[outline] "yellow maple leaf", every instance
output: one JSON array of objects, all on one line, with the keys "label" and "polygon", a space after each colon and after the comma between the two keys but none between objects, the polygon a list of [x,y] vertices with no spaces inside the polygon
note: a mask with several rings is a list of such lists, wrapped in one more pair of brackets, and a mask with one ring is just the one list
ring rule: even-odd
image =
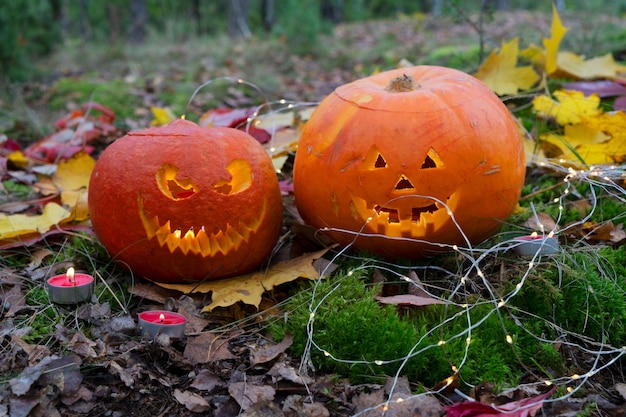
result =
[{"label": "yellow maple leaf", "polygon": [[503,42],[500,49],[492,51],[485,61],[474,75],[477,78],[481,80],[491,88],[497,95],[515,94],[520,90],[526,90],[535,84],[540,78],[531,66],[517,67],[519,46],[518,48],[519,39],[515,38],[507,42]]},{"label": "yellow maple leaf", "polygon": [[528,60],[535,66],[538,68],[542,68],[545,67],[545,63],[546,55],[545,50],[536,44],[532,44],[527,47],[519,51],[519,56]]},{"label": "yellow maple leaf", "polygon": [[557,70],[557,58],[559,46],[561,41],[568,29],[562,24],[558,11],[554,3],[553,6],[553,16],[550,34],[550,38],[543,38],[543,44],[546,50],[545,65],[545,71],[549,74],[551,74]]},{"label": "yellow maple leaf", "polygon": [[626,66],[616,63],[611,53],[586,60],[582,57],[571,52],[564,52],[559,52],[557,58],[557,65],[559,70],[569,75],[581,79],[610,78],[614,78],[621,72],[626,71]]},{"label": "yellow maple leaf", "polygon": [[89,218],[89,214],[87,202],[88,186],[90,177],[96,161],[86,153],[82,152],[67,160],[59,162],[56,172],[52,179],[54,183],[61,193],[61,201],[64,206],[70,209],[72,214],[63,221],[82,221]]},{"label": "yellow maple leaf", "polygon": [[162,126],[166,125],[170,123],[177,118],[173,113],[172,110],[166,107],[165,108],[152,106],[150,109],[154,117],[150,124],[152,126]]},{"label": "yellow maple leaf", "polygon": [[331,248],[327,248],[286,261],[275,264],[267,270],[259,271],[231,278],[194,284],[175,284],[155,283],[164,288],[180,291],[186,294],[193,293],[211,293],[212,302],[203,308],[203,312],[211,311],[217,307],[226,307],[241,302],[258,307],[262,299],[263,292],[271,290],[275,286],[301,278],[316,280],[321,278],[319,272],[313,267],[313,261],[323,256]]},{"label": "yellow maple leaf", "polygon": [[61,206],[55,203],[49,203],[45,205],[42,214],[38,215],[15,214],[11,215],[0,214],[0,242],[4,243],[11,240],[15,240],[36,234],[41,234],[47,232],[53,227],[57,225],[65,219],[70,216],[70,212]]},{"label": "yellow maple leaf", "polygon": [[580,123],[582,117],[597,116],[603,112],[599,109],[600,99],[596,93],[586,97],[581,91],[556,90],[553,95],[557,101],[546,95],[541,95],[534,98],[532,102],[533,110],[541,116],[554,118],[558,124],[563,125]]},{"label": "yellow maple leaf", "polygon": [[612,114],[604,114],[595,117],[587,118],[581,123],[573,125],[566,125],[562,135],[551,133],[542,135],[542,140],[558,148],[561,153],[557,156],[563,161],[567,161],[571,163],[589,165],[623,163],[626,159],[626,115],[623,111]]}]

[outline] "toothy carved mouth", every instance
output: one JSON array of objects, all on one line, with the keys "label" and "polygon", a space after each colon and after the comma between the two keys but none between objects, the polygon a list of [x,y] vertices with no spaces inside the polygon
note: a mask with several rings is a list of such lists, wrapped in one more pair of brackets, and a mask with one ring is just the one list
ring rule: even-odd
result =
[{"label": "toothy carved mouth", "polygon": [[[376,232],[390,236],[407,236],[418,237],[435,231],[449,220],[449,214],[444,204],[436,201],[424,206],[418,206],[405,209],[398,209],[380,205],[369,206],[364,199],[352,195],[351,206],[351,210],[354,216],[358,216],[363,221],[368,222],[368,227]],[[446,204],[449,206],[456,200],[453,196],[448,198]]]},{"label": "toothy carved mouth", "polygon": [[227,224],[226,229],[209,234],[202,225],[197,232],[192,227],[185,231],[178,229],[172,231],[170,219],[161,225],[158,216],[150,217],[145,214],[142,197],[140,193],[138,200],[140,216],[148,239],[156,238],[161,247],[167,247],[171,254],[178,249],[185,255],[190,254],[206,257],[214,256],[219,252],[226,254],[239,248],[242,243],[249,241],[250,235],[259,229],[266,212],[266,202],[264,198],[259,215],[248,225],[240,221],[238,225]]}]

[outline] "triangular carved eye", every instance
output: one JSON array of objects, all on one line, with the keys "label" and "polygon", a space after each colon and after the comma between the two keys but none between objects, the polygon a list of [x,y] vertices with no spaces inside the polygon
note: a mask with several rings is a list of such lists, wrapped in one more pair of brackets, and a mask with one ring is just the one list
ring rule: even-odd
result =
[{"label": "triangular carved eye", "polygon": [[375,162],[374,165],[375,168],[384,168],[388,165],[387,164],[385,160],[382,155],[382,154],[379,153]]},{"label": "triangular carved eye", "polygon": [[388,165],[387,162],[380,151],[376,146],[372,146],[369,150],[362,165],[362,169],[367,171],[371,171],[383,168],[387,168]]},{"label": "triangular carved eye", "polygon": [[443,162],[437,153],[433,148],[430,148],[421,167],[423,169],[440,168],[444,166]]}]

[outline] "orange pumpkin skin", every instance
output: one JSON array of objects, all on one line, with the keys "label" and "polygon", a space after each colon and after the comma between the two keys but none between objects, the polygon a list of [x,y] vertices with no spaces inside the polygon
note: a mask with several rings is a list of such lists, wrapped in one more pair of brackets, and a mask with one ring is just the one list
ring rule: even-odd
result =
[{"label": "orange pumpkin skin", "polygon": [[[297,208],[305,222],[319,228],[337,242],[391,257],[421,258],[432,253],[450,249],[450,245],[467,246],[467,242],[459,230],[459,226],[472,244],[480,242],[493,234],[516,207],[525,178],[525,161],[523,145],[515,120],[501,101],[488,87],[474,77],[453,69],[430,66],[419,66],[388,71],[341,86],[323,100],[304,127],[294,162],[294,191]],[[448,212],[453,214],[457,227]]]},{"label": "orange pumpkin skin", "polygon": [[255,268],[268,257],[278,239],[282,222],[282,202],[277,178],[270,157],[255,139],[243,132],[229,128],[204,128],[185,120],[177,120],[166,126],[132,132],[108,146],[96,163],[90,179],[88,201],[93,229],[103,245],[113,257],[139,275],[158,282],[173,283],[221,278],[247,272]]}]

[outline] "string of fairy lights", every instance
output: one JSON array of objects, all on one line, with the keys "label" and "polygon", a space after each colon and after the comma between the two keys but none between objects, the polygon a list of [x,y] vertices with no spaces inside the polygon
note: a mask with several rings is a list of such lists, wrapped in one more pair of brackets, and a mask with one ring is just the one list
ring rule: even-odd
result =
[{"label": "string of fairy lights", "polygon": [[[558,267],[558,256],[542,255],[540,246],[532,256],[523,260],[526,266],[509,293],[499,294],[492,286],[489,274],[482,266],[491,258],[514,248],[520,242],[505,237],[490,247],[473,247],[456,221],[453,213],[444,201],[431,198],[446,209],[450,218],[465,238],[465,247],[435,243],[457,254],[465,267],[459,271],[450,271],[436,265],[411,267],[415,269],[430,270],[449,277],[450,288],[437,288],[447,295],[443,299],[430,292],[403,273],[408,267],[370,259],[345,274],[349,276],[360,271],[375,268],[411,285],[415,285],[432,296],[459,310],[433,325],[413,343],[413,348],[402,357],[368,360],[344,358],[316,341],[316,319],[326,300],[343,285],[341,278],[335,281],[331,289],[319,297],[320,281],[313,281],[308,309],[309,315],[306,327],[307,340],[300,368],[303,374],[316,367],[312,362],[312,351],[316,350],[326,357],[348,365],[362,364],[374,367],[397,363],[397,370],[385,402],[361,411],[357,416],[373,410],[386,411],[393,402],[400,403],[421,395],[433,395],[449,389],[458,378],[469,357],[469,349],[484,322],[494,314],[502,319],[502,315],[512,318],[521,330],[542,343],[555,343],[575,349],[593,358],[586,372],[540,379],[535,382],[518,384],[517,387],[539,390],[560,387],[558,395],[543,400],[547,402],[559,401],[570,397],[585,386],[593,376],[615,364],[626,354],[626,347],[612,347],[604,340],[592,340],[553,323],[548,323],[561,337],[556,341],[534,333],[521,324],[522,316],[540,319],[537,315],[511,306],[511,302],[523,289],[532,273],[543,263],[552,262]],[[553,238],[583,225],[590,220],[598,206],[598,190],[626,204],[626,191],[620,183],[626,183],[626,165],[595,166],[579,169],[567,166],[567,161],[541,160],[533,156],[533,165],[563,176],[560,194],[547,203],[558,207],[554,227],[544,227],[533,204],[529,208],[539,227],[537,235]],[[401,397],[394,395],[398,380],[409,360],[431,349],[440,349],[457,339],[465,341],[464,353],[458,362],[450,366],[450,375],[439,388]],[[251,88],[263,98],[264,102],[246,121],[249,126],[256,125],[262,120],[280,113],[313,106],[318,103],[281,100],[270,101],[259,87],[242,79],[223,77],[205,83],[195,91],[189,101],[188,106],[200,90],[217,81],[224,81]],[[568,196],[576,193],[575,185],[583,182],[588,185],[590,208],[582,219],[561,225]],[[458,318],[466,318],[467,324],[464,330],[430,345],[424,345],[424,341]],[[351,257],[349,245],[335,252],[327,267]],[[485,304],[493,306],[488,313],[473,321],[470,310]],[[364,234],[365,225],[373,219],[374,212],[359,232],[329,228],[322,230],[355,235],[354,239]],[[475,293],[478,286],[490,295],[479,301],[467,302],[467,296]],[[516,340],[503,326],[505,341],[510,345],[516,344]],[[279,150],[272,143],[274,136],[272,131],[272,138],[267,149],[271,156]],[[578,245],[559,248],[559,255],[564,255]],[[457,394],[470,400],[460,389],[454,388]],[[585,247],[584,239],[580,238],[580,246]],[[432,198],[412,195],[403,197]],[[324,269],[321,276],[326,276],[328,271]],[[588,291],[593,294],[593,288],[589,285]],[[522,406],[518,411],[533,405]],[[411,239],[402,237],[388,239]]]},{"label": "string of fairy lights", "polygon": [[[438,244],[446,247],[468,261],[469,265],[462,274],[457,274],[457,282],[443,302],[462,308],[456,316],[468,318],[466,330],[446,339],[442,339],[435,345],[421,346],[426,336],[434,333],[456,317],[451,316],[433,326],[415,342],[413,349],[403,357],[390,359],[378,359],[370,361],[345,359],[336,356],[315,341],[315,316],[326,298],[342,284],[338,283],[322,299],[317,300],[314,287],[311,297],[310,314],[307,326],[308,342],[306,358],[310,358],[310,349],[319,349],[325,356],[347,364],[362,364],[378,366],[400,362],[393,381],[397,381],[409,359],[422,353],[426,350],[444,346],[456,338],[465,338],[466,348],[460,363],[451,366],[451,375],[445,381],[445,385],[435,391],[428,391],[409,397],[392,399],[395,386],[394,382],[388,395],[389,400],[377,407],[384,412],[391,402],[406,401],[412,397],[419,395],[435,394],[446,389],[453,383],[468,357],[469,346],[473,341],[473,333],[480,331],[480,326],[493,314],[500,314],[513,298],[517,296],[524,286],[531,273],[545,258],[539,250],[528,260],[526,270],[521,276],[510,293],[498,296],[493,292],[488,278],[481,267],[485,260],[496,253],[509,250],[519,243],[512,240],[504,240],[488,248],[459,247],[455,245]],[[564,168],[561,164],[544,161],[539,165],[564,174],[562,182],[563,189],[560,195],[552,200],[551,204],[558,204],[558,216],[553,229],[545,230],[542,223],[538,222],[542,234],[547,237],[552,237],[586,223],[591,217],[598,204],[597,188],[601,188],[606,192],[622,202],[626,202],[626,190],[618,183],[626,180],[626,167],[617,165],[609,166],[596,166],[585,169]],[[594,358],[586,373],[556,377],[518,386],[535,387],[542,385],[546,387],[557,386],[564,387],[561,395],[544,401],[560,401],[573,395],[585,385],[591,377],[619,361],[626,353],[626,347],[614,347],[607,344],[605,340],[577,343],[567,340],[557,340],[561,345],[572,347]],[[588,183],[591,208],[583,218],[558,229],[565,204],[565,198],[571,193],[575,183],[582,181]],[[477,321],[471,322],[469,311],[478,304],[468,304],[456,301],[457,296],[468,293],[467,286],[477,279],[492,297],[482,302],[493,304],[493,309]],[[413,280],[397,271],[400,266],[396,264],[394,269],[369,261],[367,264],[349,271],[347,275],[353,274],[359,269],[376,268],[395,275],[400,279],[413,285],[417,285]],[[521,324],[518,326],[542,343],[553,343],[558,342],[532,333]],[[584,338],[552,323],[550,324],[561,334]],[[344,248],[335,255],[332,261],[339,261],[348,248]],[[505,331],[505,339],[508,344],[515,344],[514,338]],[[454,214],[446,207],[449,215],[454,222]],[[458,395],[465,396],[460,390],[455,389]],[[328,230],[341,231],[330,227]],[[449,270],[448,275],[456,275]],[[593,288],[589,287],[589,291],[593,293]],[[369,408],[361,413],[373,410]],[[515,318],[518,325],[520,318]],[[589,348],[590,344],[597,348]],[[507,311],[510,316],[514,313]],[[349,231],[343,233],[355,233]]]}]

